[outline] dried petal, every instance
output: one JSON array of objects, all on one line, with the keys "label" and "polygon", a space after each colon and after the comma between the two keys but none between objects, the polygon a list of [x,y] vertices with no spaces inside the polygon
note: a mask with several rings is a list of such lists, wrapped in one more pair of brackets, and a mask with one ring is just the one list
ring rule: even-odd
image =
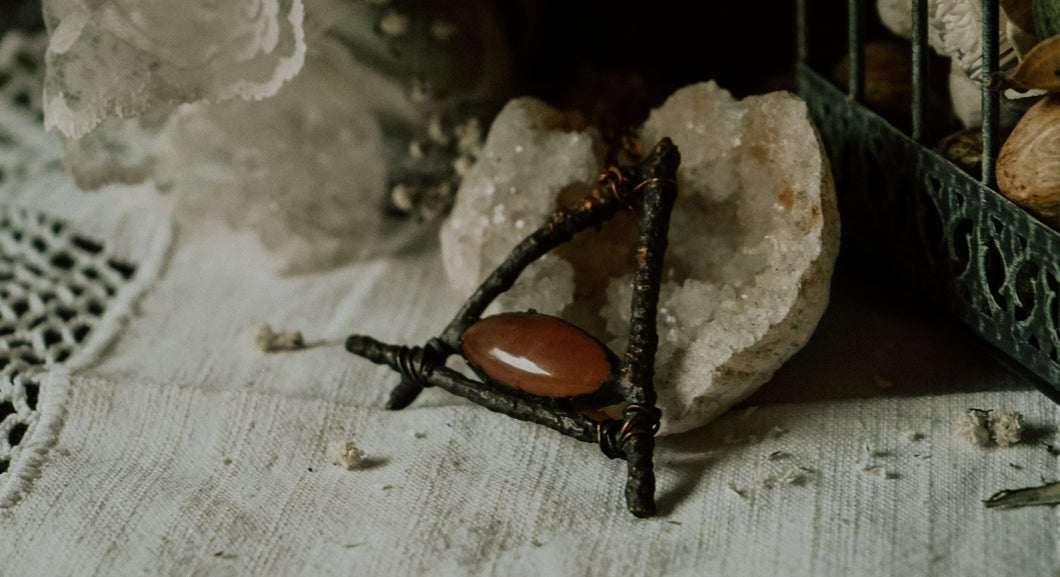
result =
[{"label": "dried petal", "polygon": [[1039,218],[1055,227],[1060,223],[1060,95],[1054,94],[1036,103],[1023,117],[1002,146],[997,160],[996,173],[998,188],[1007,197]]},{"label": "dried petal", "polygon": [[995,442],[998,446],[1005,447],[1019,443],[1022,435],[1023,422],[1023,418],[1022,414],[1013,410],[1007,409],[1001,411],[991,419],[990,428]]},{"label": "dried petal", "polygon": [[1060,91],[1060,34],[1040,42],[1028,51],[1012,73],[1001,81],[1000,86],[1002,88],[1010,86],[1022,91],[1034,89],[1041,89],[1053,92]]},{"label": "dried petal", "polygon": [[954,424],[954,430],[955,434],[973,444],[980,446],[986,446],[990,441],[990,435],[988,427],[989,419],[989,412],[977,409],[968,409],[957,418]]}]

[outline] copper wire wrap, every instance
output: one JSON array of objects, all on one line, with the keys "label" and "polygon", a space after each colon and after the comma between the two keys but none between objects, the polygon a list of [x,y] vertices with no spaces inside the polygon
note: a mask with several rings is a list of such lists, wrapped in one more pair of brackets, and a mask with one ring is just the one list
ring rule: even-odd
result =
[{"label": "copper wire wrap", "polygon": [[429,377],[430,371],[441,364],[444,360],[444,345],[439,338],[431,338],[424,347],[414,347],[389,345],[361,335],[354,335],[347,340],[346,347],[348,351],[362,356],[374,362],[387,365],[399,373],[403,378],[420,387],[430,387]]},{"label": "copper wire wrap", "polygon": [[675,179],[669,178],[651,178],[643,181],[636,185],[630,192],[631,195],[646,185],[656,182],[663,182],[668,183],[676,187],[677,183]]},{"label": "copper wire wrap", "polygon": [[623,446],[632,435],[643,434],[654,435],[660,425],[661,414],[658,409],[642,405],[629,405],[624,410],[624,420],[613,419],[596,423],[597,441],[603,453],[611,459],[623,457],[625,453]]}]

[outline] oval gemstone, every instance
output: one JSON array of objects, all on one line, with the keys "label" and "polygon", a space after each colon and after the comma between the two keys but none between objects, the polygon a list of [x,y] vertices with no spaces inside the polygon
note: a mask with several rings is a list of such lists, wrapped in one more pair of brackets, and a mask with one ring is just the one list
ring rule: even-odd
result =
[{"label": "oval gemstone", "polygon": [[590,393],[596,390],[609,378],[611,367],[603,345],[585,331],[555,317],[534,313],[505,313],[480,320],[467,329],[461,339],[462,352],[470,365],[494,381],[532,394],[556,397],[565,397]]}]

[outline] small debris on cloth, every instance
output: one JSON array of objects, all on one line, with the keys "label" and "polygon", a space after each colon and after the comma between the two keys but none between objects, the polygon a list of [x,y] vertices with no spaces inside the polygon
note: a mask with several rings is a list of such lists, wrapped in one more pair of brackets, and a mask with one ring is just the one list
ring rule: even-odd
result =
[{"label": "small debris on cloth", "polygon": [[991,422],[991,432],[996,444],[1003,447],[1010,446],[1019,443],[1022,432],[1023,418],[1021,414],[1012,410],[1002,410],[995,415]]},{"label": "small debris on cloth", "polygon": [[353,470],[361,466],[364,460],[365,454],[352,440],[340,440],[329,443],[326,449],[326,455],[333,464],[344,468],[348,470]]},{"label": "small debris on cloth", "polygon": [[796,468],[788,468],[778,473],[759,479],[758,485],[765,488],[772,488],[782,486],[803,486],[808,482],[811,471],[801,467]]},{"label": "small debris on cloth", "polygon": [[778,450],[770,453],[765,456],[765,459],[769,461],[776,461],[784,459],[790,457],[791,455],[784,451]]},{"label": "small debris on cloth", "polygon": [[301,332],[297,330],[284,331],[276,333],[268,323],[248,327],[245,332],[245,339],[254,347],[264,352],[272,352],[298,350],[305,347],[305,341]]},{"label": "small debris on cloth", "polygon": [[742,498],[746,498],[747,496],[746,490],[740,489],[735,482],[730,482],[727,486],[728,490],[733,494],[738,497]]},{"label": "small debris on cloth", "polygon": [[988,410],[970,408],[959,415],[954,424],[954,430],[957,435],[975,445],[982,446],[988,446],[992,441],[1002,448],[1019,443],[1021,439],[1023,423],[1023,416],[1018,412],[1008,409],[999,411],[995,414]]},{"label": "small debris on cloth", "polygon": [[988,427],[988,422],[989,412],[978,409],[968,409],[959,415],[954,424],[954,431],[956,435],[975,445],[982,446],[988,445],[990,441],[990,435]]},{"label": "small debris on cloth", "polygon": [[860,470],[867,474],[879,477],[879,478],[887,480],[894,480],[899,478],[898,473],[888,470],[883,465],[863,465]]}]

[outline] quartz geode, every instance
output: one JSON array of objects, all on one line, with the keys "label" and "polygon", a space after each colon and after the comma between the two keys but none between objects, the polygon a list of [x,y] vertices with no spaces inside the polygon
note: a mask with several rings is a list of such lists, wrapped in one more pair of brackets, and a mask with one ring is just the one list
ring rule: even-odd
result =
[{"label": "quartz geode", "polygon": [[[672,219],[658,322],[659,338],[655,383],[665,433],[675,433],[702,425],[752,393],[808,340],[827,304],[832,267],[838,251],[839,224],[832,179],[821,143],[803,102],[793,95],[779,92],[737,101],[712,82],[677,90],[641,127],[640,138],[647,144],[669,135],[683,154],[678,178],[679,194]],[[453,212],[442,228],[441,239],[447,273],[456,287],[471,292],[524,236],[544,223],[554,209],[589,192],[602,166],[603,146],[596,130],[585,126],[577,115],[561,113],[532,98],[512,100],[493,123],[481,156],[462,184]],[[557,315],[583,328],[616,350],[624,350],[628,325],[636,230],[636,215],[621,214],[597,231],[589,229],[529,267],[512,289],[500,297],[494,307],[510,311],[531,309]]]}]

